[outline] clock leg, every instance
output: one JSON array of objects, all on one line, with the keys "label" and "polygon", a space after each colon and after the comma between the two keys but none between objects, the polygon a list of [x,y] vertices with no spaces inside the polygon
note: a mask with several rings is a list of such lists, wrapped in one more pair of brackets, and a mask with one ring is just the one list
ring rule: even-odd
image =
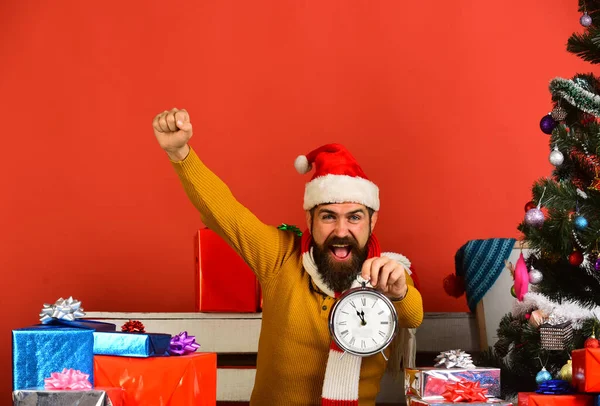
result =
[{"label": "clock leg", "polygon": [[385,354],[383,349],[382,351],[381,349],[381,353],[383,357],[385,360],[386,361],[388,361],[388,359]]}]

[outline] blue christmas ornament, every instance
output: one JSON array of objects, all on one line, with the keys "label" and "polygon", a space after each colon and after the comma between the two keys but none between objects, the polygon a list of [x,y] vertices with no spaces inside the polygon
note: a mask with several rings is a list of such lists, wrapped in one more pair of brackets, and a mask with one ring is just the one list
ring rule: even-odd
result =
[{"label": "blue christmas ornament", "polygon": [[582,216],[576,216],[574,220],[574,225],[577,230],[581,231],[585,229],[588,226],[588,222],[586,218]]},{"label": "blue christmas ornament", "polygon": [[549,135],[552,134],[553,129],[556,127],[557,123],[552,117],[549,113],[548,115],[543,116],[540,122],[540,128],[544,133]]},{"label": "blue christmas ornament", "polygon": [[552,380],[552,378],[551,374],[547,371],[545,367],[542,367],[542,370],[539,371],[536,376],[536,382],[538,385],[541,384],[546,381]]}]

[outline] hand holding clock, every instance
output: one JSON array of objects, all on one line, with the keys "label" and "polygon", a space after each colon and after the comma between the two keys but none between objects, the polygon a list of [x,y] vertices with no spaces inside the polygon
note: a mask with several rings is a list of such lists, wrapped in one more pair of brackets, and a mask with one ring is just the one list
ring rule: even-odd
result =
[{"label": "hand holding clock", "polygon": [[376,289],[392,300],[399,300],[405,297],[408,289],[406,282],[405,270],[404,266],[395,260],[384,256],[385,257],[375,257],[367,259],[363,264],[361,271],[361,275],[363,279],[370,280],[371,285]]}]

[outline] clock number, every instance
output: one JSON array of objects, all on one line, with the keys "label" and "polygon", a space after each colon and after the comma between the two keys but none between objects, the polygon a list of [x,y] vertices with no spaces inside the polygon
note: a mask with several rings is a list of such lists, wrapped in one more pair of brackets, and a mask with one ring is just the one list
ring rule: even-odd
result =
[{"label": "clock number", "polygon": [[362,349],[366,348],[366,344],[364,340],[361,340],[361,348],[364,348]]},{"label": "clock number", "polygon": [[355,341],[355,337],[352,337],[349,343],[350,345],[354,345]]},{"label": "clock number", "polygon": [[387,321],[381,321],[381,323],[379,324],[387,325],[390,323]]},{"label": "clock number", "polygon": [[364,298],[361,298],[361,300],[362,306],[366,306],[366,298],[362,297]]},{"label": "clock number", "polygon": [[384,313],[383,309],[382,311],[378,312],[378,315],[380,315]]},{"label": "clock number", "polygon": [[351,300],[350,304],[352,307],[356,309],[356,306]]},{"label": "clock number", "polygon": [[385,337],[386,333],[385,335],[385,332],[384,332],[380,330],[379,329],[379,334],[383,337]]},{"label": "clock number", "polygon": [[347,330],[345,330],[340,333],[342,336],[343,337],[344,337],[350,332]]},{"label": "clock number", "polygon": [[375,298],[373,305],[370,307],[373,308],[374,307],[378,300],[378,298]]},{"label": "clock number", "polygon": [[376,340],[373,338],[372,339],[376,346],[378,344]]},{"label": "clock number", "polygon": [[338,325],[346,325],[347,323],[347,321],[342,321],[338,322]]},{"label": "clock number", "polygon": [[348,314],[349,314],[349,313],[342,310],[341,313]]}]

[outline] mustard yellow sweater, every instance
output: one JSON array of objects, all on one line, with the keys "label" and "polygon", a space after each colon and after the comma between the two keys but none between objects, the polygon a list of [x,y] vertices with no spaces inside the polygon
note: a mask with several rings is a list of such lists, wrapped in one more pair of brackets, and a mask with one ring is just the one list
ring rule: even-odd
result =
[{"label": "mustard yellow sweater", "polygon": [[[226,185],[204,165],[192,149],[184,161],[173,164],[188,196],[199,212],[203,223],[222,237],[249,265],[255,272],[263,290],[263,313],[257,361],[257,373],[250,404],[254,406],[275,406],[320,405],[322,389],[331,340],[328,325],[329,312],[335,300],[320,292],[303,268],[299,239],[291,232],[278,230],[275,226],[266,225],[236,200]],[[374,405],[386,364],[382,354],[376,354],[362,360],[359,387],[359,405]],[[409,288],[406,297],[395,304],[401,327],[417,327],[421,323],[423,314],[421,297],[409,277]]]}]

